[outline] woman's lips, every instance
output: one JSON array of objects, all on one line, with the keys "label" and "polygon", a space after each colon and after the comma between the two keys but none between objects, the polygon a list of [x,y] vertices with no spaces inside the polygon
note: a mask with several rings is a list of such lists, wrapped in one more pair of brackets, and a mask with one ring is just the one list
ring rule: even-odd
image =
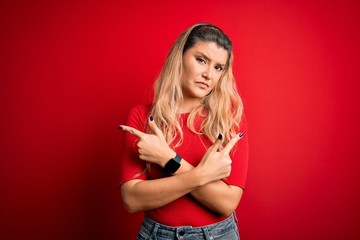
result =
[{"label": "woman's lips", "polygon": [[209,86],[207,83],[203,82],[196,82],[196,84],[202,88],[208,88]]}]

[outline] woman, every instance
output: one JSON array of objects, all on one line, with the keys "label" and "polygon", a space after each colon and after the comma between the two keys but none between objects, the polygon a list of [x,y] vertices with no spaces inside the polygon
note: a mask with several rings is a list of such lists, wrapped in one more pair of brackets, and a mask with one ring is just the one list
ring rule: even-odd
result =
[{"label": "woman", "polygon": [[243,113],[243,107],[232,72],[233,57],[232,52],[232,43],[222,30],[210,24],[196,24],[182,33],[173,45],[155,85],[155,96],[152,104],[134,107],[130,112],[126,125],[120,125],[119,128],[125,131],[125,148],[123,155],[121,174],[121,192],[125,208],[130,212],[145,211],[145,219],[140,229],[137,239],[239,239],[235,211],[241,198],[245,184],[248,160],[248,152],[246,123]]}]

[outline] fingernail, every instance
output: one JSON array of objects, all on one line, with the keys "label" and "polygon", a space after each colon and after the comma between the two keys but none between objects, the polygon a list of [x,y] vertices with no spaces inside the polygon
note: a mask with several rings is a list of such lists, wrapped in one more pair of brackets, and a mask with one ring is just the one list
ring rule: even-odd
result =
[{"label": "fingernail", "polygon": [[222,140],[223,136],[221,133],[218,135],[218,139],[221,140]]},{"label": "fingernail", "polygon": [[243,133],[239,133],[239,136],[240,138],[243,137],[244,134]]},{"label": "fingernail", "polygon": [[118,129],[123,130],[123,128],[120,124],[118,127]]},{"label": "fingernail", "polygon": [[149,117],[150,121],[153,121],[153,116],[151,114]]}]

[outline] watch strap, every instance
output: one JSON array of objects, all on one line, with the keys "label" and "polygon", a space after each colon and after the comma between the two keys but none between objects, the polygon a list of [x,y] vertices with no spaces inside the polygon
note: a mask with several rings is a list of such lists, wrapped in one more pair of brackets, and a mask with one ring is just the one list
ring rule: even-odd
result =
[{"label": "watch strap", "polygon": [[173,159],[180,164],[180,162],[182,159],[182,157],[180,155],[176,154],[176,155]]},{"label": "watch strap", "polygon": [[176,154],[177,155],[173,158],[172,158],[165,164],[164,169],[171,174],[173,174],[179,169],[181,165],[180,162],[182,158],[180,155]]}]

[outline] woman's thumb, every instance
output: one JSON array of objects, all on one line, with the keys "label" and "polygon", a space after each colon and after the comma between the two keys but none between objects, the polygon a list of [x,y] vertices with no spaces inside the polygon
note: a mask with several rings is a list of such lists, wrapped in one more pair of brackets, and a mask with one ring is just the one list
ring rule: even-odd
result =
[{"label": "woman's thumb", "polygon": [[163,133],[162,132],[157,126],[154,120],[154,118],[151,114],[149,117],[149,125],[151,129],[154,133],[155,135],[163,137]]}]

